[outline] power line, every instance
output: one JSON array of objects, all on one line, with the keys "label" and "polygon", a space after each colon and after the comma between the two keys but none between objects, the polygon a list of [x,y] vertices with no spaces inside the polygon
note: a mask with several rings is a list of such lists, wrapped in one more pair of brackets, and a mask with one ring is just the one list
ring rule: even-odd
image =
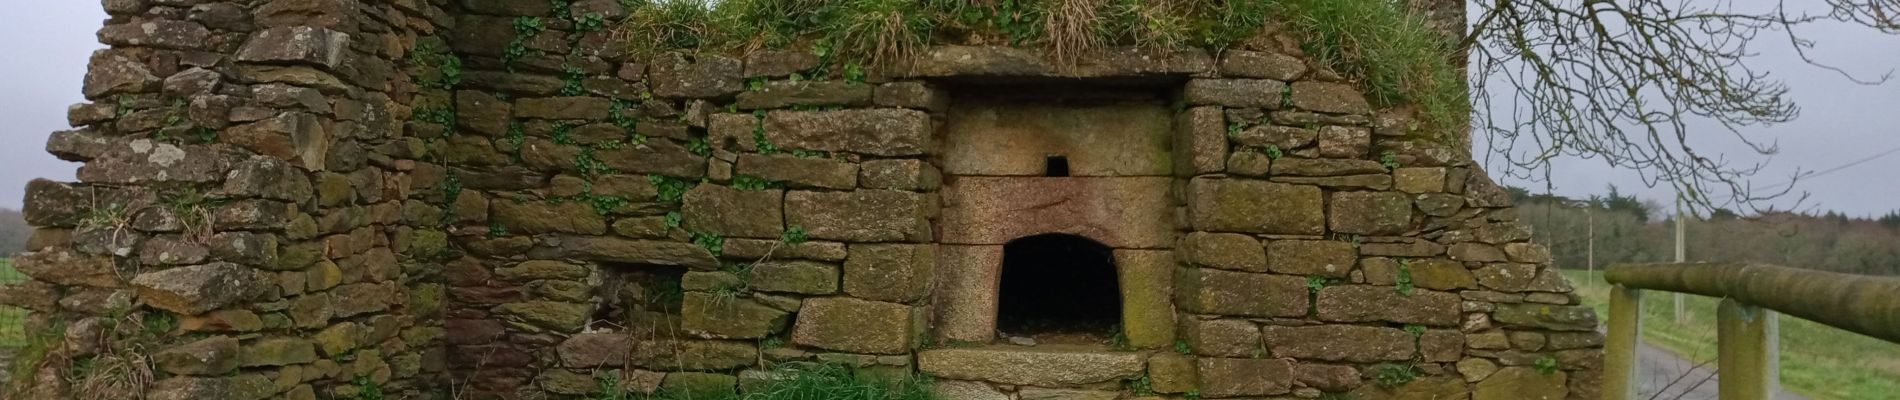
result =
[{"label": "power line", "polygon": [[[1795,180],[1805,179],[1809,179],[1818,177],[1866,163],[1894,154],[1900,154],[1900,147],[1895,147],[1876,154],[1838,166],[1824,170],[1818,171],[1812,171],[1797,176]],[[1793,184],[1792,180],[1791,182],[1774,185],[1762,188],[1762,190],[1772,190]]]}]

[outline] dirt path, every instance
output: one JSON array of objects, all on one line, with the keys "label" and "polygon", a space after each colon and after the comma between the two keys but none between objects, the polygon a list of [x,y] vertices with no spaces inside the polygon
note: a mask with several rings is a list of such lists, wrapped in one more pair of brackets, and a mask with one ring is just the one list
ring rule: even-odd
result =
[{"label": "dirt path", "polygon": [[[1698,362],[1693,362],[1661,348],[1643,342],[1639,349],[1640,364],[1638,373],[1639,393],[1637,399],[1680,400],[1718,400],[1718,379],[1715,375],[1714,362],[1710,361],[1703,365]],[[1779,400],[1808,400],[1807,398],[1782,389],[1773,398]]]}]

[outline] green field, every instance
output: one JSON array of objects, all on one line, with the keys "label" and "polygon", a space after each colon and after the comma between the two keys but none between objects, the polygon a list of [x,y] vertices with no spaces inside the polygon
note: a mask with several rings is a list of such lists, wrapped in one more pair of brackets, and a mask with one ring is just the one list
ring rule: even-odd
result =
[{"label": "green field", "polygon": [[[12,307],[0,306],[0,347],[17,347],[25,345],[25,336],[22,328],[27,311]],[[27,278],[15,269],[8,258],[0,258],[0,285],[10,284]]]},{"label": "green field", "polygon": [[[1889,398],[1900,391],[1900,345],[1826,326],[1818,323],[1782,315],[1780,321],[1781,347],[1780,351],[1781,381],[1785,388],[1817,400]],[[1664,292],[1647,292],[1643,304],[1643,336],[1651,343],[1698,362],[1714,359],[1716,341],[1715,310],[1719,299],[1685,294],[1686,323],[1678,326],[1672,322],[1672,294]],[[1600,316],[1607,315],[1608,284],[1602,281],[1600,272],[1593,274],[1584,271],[1566,270],[1565,274],[1577,288],[1585,303],[1596,308]]]}]

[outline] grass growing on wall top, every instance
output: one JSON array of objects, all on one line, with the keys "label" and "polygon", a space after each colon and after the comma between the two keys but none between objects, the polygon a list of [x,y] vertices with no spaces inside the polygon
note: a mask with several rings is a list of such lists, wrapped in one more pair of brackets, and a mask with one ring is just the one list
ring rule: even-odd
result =
[{"label": "grass growing on wall top", "polygon": [[1289,16],[1288,23],[1304,37],[1303,48],[1308,54],[1343,74],[1356,78],[1374,103],[1383,106],[1415,105],[1426,122],[1437,128],[1460,128],[1470,112],[1469,94],[1464,75],[1450,63],[1456,51],[1450,39],[1432,28],[1423,16],[1412,14],[1389,1],[1375,0],[1278,0],[1283,15]]},{"label": "grass growing on wall top", "polygon": [[1303,48],[1319,61],[1355,80],[1379,106],[1416,106],[1428,127],[1437,130],[1461,129],[1470,112],[1463,75],[1450,63],[1454,54],[1452,40],[1431,27],[1424,18],[1389,0],[700,0],[628,0],[631,16],[616,30],[640,57],[675,50],[739,53],[768,48],[812,51],[825,65],[807,75],[829,75],[831,67],[889,65],[932,43],[983,44],[1045,48],[1064,66],[1082,54],[1108,46],[1133,46],[1161,49],[1196,47],[1218,51],[1237,46],[1260,33],[1271,21],[1285,22],[1303,41]]}]

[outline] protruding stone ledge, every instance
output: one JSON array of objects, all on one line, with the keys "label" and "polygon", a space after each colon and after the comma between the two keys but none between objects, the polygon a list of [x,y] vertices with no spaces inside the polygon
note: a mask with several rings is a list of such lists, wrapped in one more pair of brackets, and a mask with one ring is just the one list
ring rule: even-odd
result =
[{"label": "protruding stone ledge", "polygon": [[1197,49],[1183,49],[1164,51],[1123,48],[1106,49],[1080,56],[1072,66],[1063,66],[1033,50],[1004,47],[966,46],[936,46],[924,51],[909,63],[909,68],[897,68],[891,73],[895,77],[936,78],[955,77],[1006,77],[1097,78],[1212,75],[1215,69],[1214,59],[1204,51]]},{"label": "protruding stone ledge", "polygon": [[1139,376],[1144,369],[1145,358],[1143,353],[1127,352],[1095,352],[1049,348],[1023,348],[991,347],[971,349],[940,349],[923,351],[918,355],[919,369],[923,372],[940,378],[963,380],[977,380],[1008,384],[1044,387],[1063,387],[1133,378]]}]

